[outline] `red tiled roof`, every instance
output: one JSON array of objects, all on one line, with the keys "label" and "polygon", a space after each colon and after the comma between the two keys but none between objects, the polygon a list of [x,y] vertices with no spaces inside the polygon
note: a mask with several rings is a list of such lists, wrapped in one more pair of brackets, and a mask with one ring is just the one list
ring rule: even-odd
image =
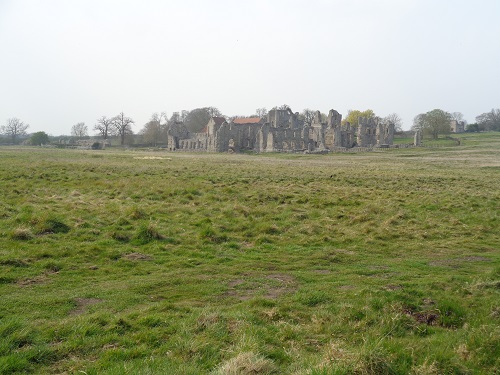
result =
[{"label": "red tiled roof", "polygon": [[233,123],[238,124],[251,124],[260,123],[261,119],[262,118],[256,117],[253,117],[249,118],[237,118],[233,120]]}]

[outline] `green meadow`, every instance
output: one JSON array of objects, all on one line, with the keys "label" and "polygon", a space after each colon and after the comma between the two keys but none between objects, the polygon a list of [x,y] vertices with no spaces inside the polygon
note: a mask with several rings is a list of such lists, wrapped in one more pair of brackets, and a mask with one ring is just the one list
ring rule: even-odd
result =
[{"label": "green meadow", "polygon": [[194,154],[149,150],[108,149],[103,151],[0,147],[0,374],[9,374],[375,374],[499,374],[500,360],[500,139],[499,133],[464,134],[460,145],[444,141],[437,147],[394,149],[375,152],[317,155],[289,154]]}]

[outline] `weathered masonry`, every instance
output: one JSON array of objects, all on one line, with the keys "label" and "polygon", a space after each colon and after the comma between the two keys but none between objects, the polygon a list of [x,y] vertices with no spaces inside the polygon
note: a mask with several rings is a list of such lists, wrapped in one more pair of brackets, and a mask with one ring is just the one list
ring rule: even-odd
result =
[{"label": "weathered masonry", "polygon": [[321,112],[316,112],[315,117],[310,125],[301,120],[298,113],[288,109],[274,109],[269,112],[266,118],[253,117],[235,119],[229,122],[224,117],[212,117],[201,133],[192,133],[188,131],[182,122],[176,122],[168,127],[167,147],[172,151],[176,150],[218,152],[240,152],[248,150],[258,152],[312,152],[331,151],[337,148],[370,147],[381,147],[392,145],[394,134],[394,124],[371,118],[360,118],[356,128],[350,124],[341,124],[342,115],[333,109],[329,111],[326,121],[322,121]]}]

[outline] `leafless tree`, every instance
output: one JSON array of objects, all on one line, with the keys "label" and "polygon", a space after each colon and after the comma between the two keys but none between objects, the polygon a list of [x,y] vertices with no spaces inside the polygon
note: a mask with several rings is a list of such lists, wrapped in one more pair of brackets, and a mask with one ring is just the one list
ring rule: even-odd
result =
[{"label": "leafless tree", "polygon": [[120,143],[122,146],[125,145],[125,139],[128,134],[133,134],[131,127],[134,122],[131,118],[125,116],[123,112],[120,113],[120,114],[113,118],[113,126],[116,131],[117,134],[120,138]]},{"label": "leafless tree", "polygon": [[303,110],[301,114],[300,114],[306,125],[310,127],[313,122],[315,117],[315,111],[306,108],[306,109]]},{"label": "leafless tree", "polygon": [[476,117],[476,121],[479,127],[479,130],[484,131],[484,130],[489,131],[500,131],[500,109],[492,109],[490,112],[484,113]]},{"label": "leafless tree", "polygon": [[403,123],[401,118],[397,113],[393,113],[388,115],[382,119],[388,122],[393,123],[395,128],[395,132],[402,132],[402,125]]},{"label": "leafless tree", "polygon": [[222,115],[221,111],[218,108],[214,107],[206,107],[204,108],[210,116],[211,117],[221,117]]},{"label": "leafless tree", "polygon": [[159,114],[156,112],[151,115],[150,121],[156,122],[157,123],[159,127],[163,127],[167,125],[168,121],[168,117],[166,112],[164,111]]},{"label": "leafless tree", "polygon": [[79,139],[83,138],[88,136],[88,129],[84,122],[80,122],[72,126],[71,135]]},{"label": "leafless tree", "polygon": [[97,124],[95,124],[94,128],[99,134],[105,140],[110,136],[114,134],[113,123],[113,118],[107,118],[106,116],[102,116],[101,118],[97,120]]},{"label": "leafless tree", "polygon": [[264,107],[260,108],[257,108],[255,112],[256,112],[257,117],[258,117],[262,118],[267,116],[268,112],[266,108]]},{"label": "leafless tree", "polygon": [[143,128],[140,132],[143,136],[145,142],[154,146],[157,146],[165,134],[168,121],[167,114],[164,112],[160,113],[153,113],[150,120],[145,124]]},{"label": "leafless tree", "polygon": [[463,114],[460,112],[451,112],[450,115],[453,121],[454,120],[455,120],[459,122],[464,120]]},{"label": "leafless tree", "polygon": [[9,118],[7,121],[5,126],[0,127],[0,133],[5,135],[11,137],[13,144],[16,144],[18,136],[22,136],[27,134],[26,130],[30,127],[29,126],[17,118]]},{"label": "leafless tree", "polygon": [[450,115],[452,120],[456,120],[459,123],[463,122],[465,126],[466,124],[467,126],[467,122],[464,118],[463,114],[460,112],[451,112]]}]

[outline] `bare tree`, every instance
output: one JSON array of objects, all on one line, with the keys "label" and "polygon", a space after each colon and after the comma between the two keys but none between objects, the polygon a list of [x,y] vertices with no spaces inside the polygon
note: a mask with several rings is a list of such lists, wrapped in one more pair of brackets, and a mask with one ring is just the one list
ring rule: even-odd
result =
[{"label": "bare tree", "polygon": [[258,117],[262,118],[267,116],[268,112],[266,108],[264,107],[260,108],[257,108],[255,112],[256,112],[257,117]]},{"label": "bare tree", "polygon": [[80,122],[72,126],[71,133],[71,135],[79,139],[83,138],[88,136],[88,129],[84,122]]},{"label": "bare tree", "polygon": [[18,136],[22,136],[27,134],[26,130],[30,127],[29,126],[17,118],[9,118],[7,121],[5,126],[0,127],[0,133],[11,137],[13,144],[16,144]]},{"label": "bare tree", "polygon": [[110,136],[114,134],[113,123],[113,119],[111,118],[107,118],[106,116],[102,116],[101,118],[97,120],[97,124],[95,124],[94,128],[104,140],[107,140],[108,136]]},{"label": "bare tree", "polygon": [[456,120],[456,121],[460,122],[464,120],[463,114],[460,112],[451,112],[450,115],[452,120]]},{"label": "bare tree", "polygon": [[482,114],[476,117],[476,121],[479,127],[479,130],[484,131],[484,130],[489,131],[500,131],[500,109],[492,109],[491,111]]},{"label": "bare tree", "polygon": [[310,127],[313,122],[315,117],[315,111],[305,108],[300,115],[306,125]]},{"label": "bare tree", "polygon": [[145,142],[155,146],[160,142],[162,137],[166,134],[168,119],[167,115],[164,111],[161,114],[155,113],[152,114],[150,121],[144,125],[143,129],[140,132],[143,136]]},{"label": "bare tree", "polygon": [[452,120],[456,120],[458,124],[459,123],[463,123],[465,127],[466,124],[467,126],[467,122],[464,118],[463,114],[460,112],[451,112],[450,115]]},{"label": "bare tree", "polygon": [[394,125],[395,132],[401,132],[403,131],[402,126],[403,123],[401,118],[397,113],[393,113],[388,115],[382,119],[387,122],[393,123]]},{"label": "bare tree", "polygon": [[204,108],[210,116],[211,117],[221,117],[222,115],[221,111],[218,108],[214,107],[206,107]]},{"label": "bare tree", "polygon": [[123,112],[120,113],[120,114],[113,118],[113,125],[117,133],[117,134],[120,138],[120,143],[122,146],[125,145],[125,139],[128,134],[133,134],[131,127],[134,122],[131,118],[125,116]]}]

